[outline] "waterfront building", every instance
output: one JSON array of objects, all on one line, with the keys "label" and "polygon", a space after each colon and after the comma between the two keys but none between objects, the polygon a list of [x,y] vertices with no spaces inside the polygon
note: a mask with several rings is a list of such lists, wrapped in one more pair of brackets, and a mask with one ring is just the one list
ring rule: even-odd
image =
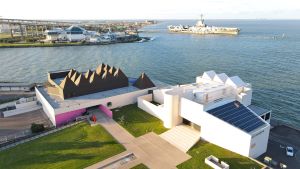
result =
[{"label": "waterfront building", "polygon": [[[224,73],[217,74],[213,71],[206,71],[202,76],[198,76],[195,83],[167,87],[153,90],[152,94],[145,95],[138,98],[138,107],[155,116],[163,121],[166,128],[173,128],[183,123],[190,126],[199,132],[199,138],[242,155],[255,158],[266,152],[270,128],[270,124],[259,116],[251,104],[252,96],[252,88],[250,84],[246,83],[237,76],[229,77]],[[158,104],[152,104],[154,102]]]},{"label": "waterfront building", "polygon": [[89,42],[94,43],[111,43],[116,41],[116,34],[110,31],[106,32],[108,33],[99,34],[101,35],[98,34],[94,35],[89,38]]},{"label": "waterfront building", "polygon": [[64,40],[62,39],[66,40],[64,33],[65,35],[65,31],[63,29],[59,28],[55,28],[51,30],[46,30],[45,33],[46,37],[46,41],[51,41]]},{"label": "waterfront building", "polygon": [[75,25],[71,26],[65,30],[66,32],[68,41],[73,42],[81,41],[86,39],[86,36],[88,33],[89,32],[84,29],[78,26],[73,26]]},{"label": "waterfront building", "polygon": [[48,80],[45,86],[36,87],[36,97],[42,105],[44,111],[52,122],[54,126],[60,126],[74,120],[90,109],[97,108],[105,109],[106,110],[131,104],[136,103],[138,97],[147,94],[149,90],[161,85],[159,82],[152,82],[144,72],[139,78],[129,78],[123,73],[121,69],[112,67],[108,65],[101,64],[93,71],[89,70],[86,72],[79,72],[73,69],[69,70],[56,71],[48,72]]},{"label": "waterfront building", "polygon": [[[255,158],[266,152],[270,128],[269,119],[265,117],[271,112],[256,106],[251,103],[252,97],[252,86],[241,79],[237,76],[229,77],[225,73],[217,74],[213,71],[204,72],[202,76],[198,76],[195,83],[171,86],[155,80],[151,80],[146,74],[142,73],[139,78],[128,78],[120,69],[101,64],[93,71],[89,70],[85,72],[80,73],[73,69],[69,70],[48,72],[48,83],[44,86],[36,87],[36,94],[37,98],[42,105],[44,111],[52,122],[54,126],[60,126],[69,122],[73,121],[90,109],[99,109],[104,112],[109,112],[109,117],[114,116],[110,109],[132,104],[137,103],[137,106],[146,112],[162,120],[166,128],[174,129],[181,125],[189,126],[197,139],[193,140],[194,145],[200,138],[224,148],[242,155]],[[184,141],[185,137],[179,138]]]},{"label": "waterfront building", "polygon": [[66,29],[57,28],[50,30],[46,30],[45,33],[46,37],[46,41],[65,41],[76,42],[81,41],[87,39],[87,37],[95,34],[97,32],[93,31],[88,31],[83,28],[78,26],[73,25]]}]

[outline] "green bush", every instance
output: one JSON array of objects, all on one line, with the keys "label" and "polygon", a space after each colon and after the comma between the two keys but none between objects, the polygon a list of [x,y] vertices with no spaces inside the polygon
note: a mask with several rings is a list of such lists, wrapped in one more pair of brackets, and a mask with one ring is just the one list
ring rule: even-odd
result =
[{"label": "green bush", "polygon": [[41,132],[45,130],[44,124],[40,124],[32,123],[31,125],[31,129],[32,133],[36,133]]}]

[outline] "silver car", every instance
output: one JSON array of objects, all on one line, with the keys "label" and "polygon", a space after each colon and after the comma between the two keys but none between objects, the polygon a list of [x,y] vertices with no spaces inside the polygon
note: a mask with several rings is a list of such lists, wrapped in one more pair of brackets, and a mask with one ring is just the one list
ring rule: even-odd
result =
[{"label": "silver car", "polygon": [[286,149],[286,155],[292,157],[294,156],[294,151],[293,147],[287,146]]}]

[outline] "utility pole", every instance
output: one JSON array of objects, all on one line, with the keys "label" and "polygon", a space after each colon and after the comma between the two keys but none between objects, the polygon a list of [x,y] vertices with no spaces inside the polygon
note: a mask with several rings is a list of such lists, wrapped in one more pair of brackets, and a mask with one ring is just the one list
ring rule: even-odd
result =
[{"label": "utility pole", "polygon": [[22,41],[23,39],[24,41],[24,36],[23,29],[21,24],[20,22],[19,26],[21,34]]},{"label": "utility pole", "polygon": [[24,25],[25,27],[25,33],[26,37],[28,37],[27,26],[28,25]]},{"label": "utility pole", "polygon": [[38,36],[38,29],[37,22],[35,22],[35,24],[36,36]]},{"label": "utility pole", "polygon": [[11,38],[13,38],[13,32],[11,24],[9,20],[8,20],[10,32],[11,34]]}]

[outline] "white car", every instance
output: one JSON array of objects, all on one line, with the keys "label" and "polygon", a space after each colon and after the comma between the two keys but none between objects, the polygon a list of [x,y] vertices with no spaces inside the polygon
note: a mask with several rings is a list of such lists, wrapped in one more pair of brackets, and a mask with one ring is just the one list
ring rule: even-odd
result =
[{"label": "white car", "polygon": [[286,149],[286,155],[292,157],[294,156],[294,151],[293,147],[287,146]]}]

